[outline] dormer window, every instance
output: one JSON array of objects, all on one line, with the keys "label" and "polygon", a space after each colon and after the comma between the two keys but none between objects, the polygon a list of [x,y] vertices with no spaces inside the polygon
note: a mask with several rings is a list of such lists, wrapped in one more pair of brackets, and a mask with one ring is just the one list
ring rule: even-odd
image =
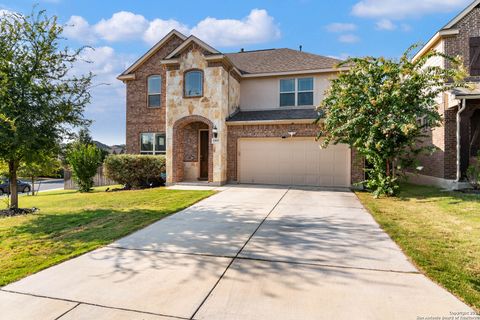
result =
[{"label": "dormer window", "polygon": [[187,97],[199,97],[203,96],[203,72],[200,70],[191,70],[184,73],[184,96]]},{"label": "dormer window", "polygon": [[161,107],[161,76],[159,75],[152,75],[148,77],[148,107],[151,108],[157,108]]}]

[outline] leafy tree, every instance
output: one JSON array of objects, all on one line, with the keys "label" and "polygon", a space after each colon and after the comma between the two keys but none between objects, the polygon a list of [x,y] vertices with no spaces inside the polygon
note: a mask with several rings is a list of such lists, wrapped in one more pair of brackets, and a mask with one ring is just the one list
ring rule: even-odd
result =
[{"label": "leafy tree", "polygon": [[35,195],[35,181],[38,177],[43,176],[48,176],[57,173],[61,169],[61,165],[59,159],[54,155],[49,155],[41,154],[35,161],[28,163],[22,163],[20,164],[18,172],[21,176],[30,178],[32,185],[32,195]]},{"label": "leafy tree", "polygon": [[[338,78],[333,80],[331,86],[319,108],[319,115],[317,122],[320,127],[319,137],[324,137],[323,145],[342,143],[347,144],[354,148],[366,159],[368,166],[365,184],[377,197],[381,195],[395,195],[399,189],[397,169],[401,169],[417,155],[428,150],[419,143],[429,129],[440,125],[441,117],[437,110],[436,98],[444,92],[455,87],[463,86],[462,81],[465,74],[461,60],[435,52],[431,52],[416,60],[409,59],[413,45],[399,60],[369,57],[363,58],[350,58],[339,66],[349,66],[349,70],[339,74]],[[442,57],[452,65],[449,69],[428,65],[426,61],[435,57]]]},{"label": "leafy tree", "polygon": [[18,198],[16,184],[17,172],[22,162],[30,163],[41,154],[53,154],[57,152],[59,143],[62,139],[71,133],[72,128],[89,124],[82,115],[84,108],[90,101],[89,89],[91,85],[92,75],[74,76],[71,71],[74,63],[78,60],[81,49],[75,51],[62,46],[62,26],[58,24],[56,17],[48,17],[44,11],[34,12],[27,16],[14,13],[2,13],[0,17],[0,159],[8,164],[8,173],[11,183],[11,208],[18,208]]},{"label": "leafy tree", "polygon": [[93,179],[101,162],[101,152],[99,148],[91,144],[77,144],[68,152],[67,158],[72,170],[72,175],[74,180],[79,186],[79,190],[82,192],[87,192],[91,190],[94,184]]},{"label": "leafy tree", "polygon": [[82,128],[74,135],[75,139],[71,142],[65,145],[62,151],[61,150],[61,155],[62,163],[65,167],[69,165],[67,157],[68,153],[79,144],[86,145],[93,145],[97,146],[100,150],[101,156],[101,162],[109,155],[108,151],[100,147],[93,139],[87,127]]},{"label": "leafy tree", "polygon": [[82,144],[86,145],[90,144],[94,144],[94,142],[88,129],[89,128],[81,128],[77,134],[76,135],[76,142]]}]

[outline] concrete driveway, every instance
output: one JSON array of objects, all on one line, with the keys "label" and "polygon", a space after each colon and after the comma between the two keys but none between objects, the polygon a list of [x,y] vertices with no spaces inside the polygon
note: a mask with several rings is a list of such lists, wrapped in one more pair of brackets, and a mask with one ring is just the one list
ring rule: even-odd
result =
[{"label": "concrete driveway", "polygon": [[422,317],[447,316],[460,312],[472,312],[469,308],[449,293],[420,274],[392,241],[378,226],[351,192],[279,187],[232,186],[219,193],[185,210],[105,247],[48,269],[2,288],[0,294],[0,319],[158,319],[234,319],[243,320],[276,319],[418,319]]}]

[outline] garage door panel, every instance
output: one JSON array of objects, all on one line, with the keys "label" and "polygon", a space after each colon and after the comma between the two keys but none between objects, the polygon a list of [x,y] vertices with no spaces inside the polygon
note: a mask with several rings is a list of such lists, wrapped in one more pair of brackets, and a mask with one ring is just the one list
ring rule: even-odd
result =
[{"label": "garage door panel", "polygon": [[281,184],[288,185],[331,186],[349,186],[350,154],[348,146],[342,145],[334,145],[322,150],[315,138],[290,138],[286,139],[276,138],[257,138],[253,139],[239,139],[238,173],[240,182],[247,183]]}]

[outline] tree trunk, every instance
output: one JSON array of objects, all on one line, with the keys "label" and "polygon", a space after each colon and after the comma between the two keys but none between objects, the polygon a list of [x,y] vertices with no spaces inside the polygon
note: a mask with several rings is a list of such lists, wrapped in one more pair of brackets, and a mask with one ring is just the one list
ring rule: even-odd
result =
[{"label": "tree trunk", "polygon": [[386,176],[389,177],[390,175],[390,162],[388,158],[386,161]]},{"label": "tree trunk", "polygon": [[35,178],[33,175],[31,178],[32,184],[32,188],[31,193],[33,197],[35,194],[35,184],[34,180]]},{"label": "tree trunk", "polygon": [[9,171],[10,191],[10,208],[13,209],[17,209],[18,207],[18,200],[17,179],[17,165],[15,161],[11,160],[10,162],[9,160]]}]

